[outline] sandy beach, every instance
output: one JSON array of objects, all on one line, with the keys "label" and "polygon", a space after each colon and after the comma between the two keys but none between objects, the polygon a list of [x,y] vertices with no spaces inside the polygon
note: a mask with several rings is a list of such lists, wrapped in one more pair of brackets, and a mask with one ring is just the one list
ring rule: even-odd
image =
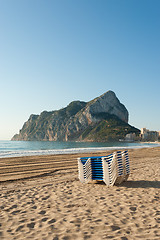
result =
[{"label": "sandy beach", "polygon": [[53,240],[96,239],[120,239],[124,240],[131,239],[142,239],[149,240],[160,239],[160,147],[155,148],[135,149],[129,151],[131,173],[127,182],[123,183],[119,186],[107,187],[105,184],[92,182],[88,184],[82,184],[78,178],[77,157],[87,156],[106,155],[111,152],[83,154],[39,156],[0,159],[0,239],[10,240],[15,239]]}]

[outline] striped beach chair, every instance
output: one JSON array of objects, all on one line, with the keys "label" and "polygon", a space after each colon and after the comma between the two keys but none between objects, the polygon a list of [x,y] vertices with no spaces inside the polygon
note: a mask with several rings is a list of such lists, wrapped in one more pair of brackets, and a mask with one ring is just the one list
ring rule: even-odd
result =
[{"label": "striped beach chair", "polygon": [[112,186],[115,184],[119,184],[124,181],[126,181],[129,175],[130,171],[129,166],[129,162],[128,151],[118,151],[106,156],[91,157],[87,157],[79,158],[78,159],[79,178],[82,183],[86,183],[92,180],[104,181],[107,186]]},{"label": "striped beach chair", "polygon": [[103,169],[102,158],[104,157],[92,157],[86,158],[88,157],[82,157],[84,158],[79,158],[78,161],[79,173],[79,177],[80,181],[86,183],[90,181],[91,180],[103,180]]},{"label": "striped beach chair", "polygon": [[127,181],[128,177],[129,177],[130,171],[129,158],[128,151],[123,151],[122,154],[122,158],[124,173],[124,181]]}]

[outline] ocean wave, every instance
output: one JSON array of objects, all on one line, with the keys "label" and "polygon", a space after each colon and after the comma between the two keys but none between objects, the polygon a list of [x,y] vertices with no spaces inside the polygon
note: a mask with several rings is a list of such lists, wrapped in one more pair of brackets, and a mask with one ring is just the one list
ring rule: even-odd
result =
[{"label": "ocean wave", "polygon": [[80,148],[76,148],[60,149],[42,150],[27,150],[19,151],[21,150],[13,151],[0,151],[0,158],[17,157],[29,156],[46,155],[54,155],[67,154],[86,153],[103,151],[112,150],[131,149],[147,148],[152,147],[156,147],[160,146],[158,143],[156,144],[142,144],[130,146],[121,146],[103,147],[98,147]]}]

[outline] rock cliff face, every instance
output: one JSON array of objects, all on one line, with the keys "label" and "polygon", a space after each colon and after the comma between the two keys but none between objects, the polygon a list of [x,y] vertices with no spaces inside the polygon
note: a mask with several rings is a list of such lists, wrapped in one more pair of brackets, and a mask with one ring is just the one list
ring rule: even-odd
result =
[{"label": "rock cliff face", "polygon": [[[99,97],[94,99],[88,103],[79,101],[75,101],[70,103],[67,107],[56,111],[49,112],[45,111],[38,115],[31,115],[29,119],[23,126],[19,133],[14,136],[11,140],[26,140],[61,141],[73,141],[77,140],[84,141],[107,141],[109,135],[105,136],[106,129],[113,127],[113,122],[117,121],[116,127],[124,125],[126,135],[129,132],[137,132],[138,130],[128,125],[128,112],[124,105],[120,103],[114,92],[108,91]],[[98,134],[98,139],[95,139],[96,134],[93,134],[94,130],[99,124],[103,125],[103,131],[101,130],[104,134]],[[119,138],[119,135],[116,135],[116,138]],[[114,138],[113,140],[118,140]]]}]

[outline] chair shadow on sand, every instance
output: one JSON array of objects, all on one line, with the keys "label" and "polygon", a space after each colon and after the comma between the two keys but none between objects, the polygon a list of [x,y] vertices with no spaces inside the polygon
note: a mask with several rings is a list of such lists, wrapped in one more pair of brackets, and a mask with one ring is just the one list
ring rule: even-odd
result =
[{"label": "chair shadow on sand", "polygon": [[[159,189],[160,187],[160,181],[147,181],[143,180],[137,181],[131,181],[127,180],[126,182],[122,182],[121,184],[116,184],[117,187],[135,188],[152,188]],[[104,185],[106,184],[102,181],[95,181],[94,184],[97,184]]]},{"label": "chair shadow on sand", "polygon": [[137,181],[127,181],[120,184],[119,187],[135,188],[156,188],[156,189],[160,188],[160,181],[152,181],[141,180]]}]

